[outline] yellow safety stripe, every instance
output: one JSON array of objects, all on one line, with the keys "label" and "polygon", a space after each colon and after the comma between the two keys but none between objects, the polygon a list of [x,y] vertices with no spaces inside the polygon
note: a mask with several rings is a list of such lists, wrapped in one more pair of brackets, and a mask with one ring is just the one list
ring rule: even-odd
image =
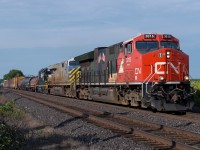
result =
[{"label": "yellow safety stripe", "polygon": [[69,79],[68,83],[69,83],[71,88],[73,87],[71,87],[75,81],[76,83],[77,81],[78,80],[80,75],[80,71],[78,70],[80,70],[80,66],[76,68],[75,68],[71,71],[69,73]]},{"label": "yellow safety stripe", "polygon": [[[80,76],[80,72],[77,72],[76,75],[76,81]],[[75,75],[69,79],[69,82],[73,81],[75,79]]]},{"label": "yellow safety stripe", "polygon": [[69,73],[69,78],[70,78],[80,69],[80,65],[79,67],[75,69],[72,73]]},{"label": "yellow safety stripe", "polygon": [[76,69],[74,67],[73,69],[69,71],[69,75],[70,74]]}]

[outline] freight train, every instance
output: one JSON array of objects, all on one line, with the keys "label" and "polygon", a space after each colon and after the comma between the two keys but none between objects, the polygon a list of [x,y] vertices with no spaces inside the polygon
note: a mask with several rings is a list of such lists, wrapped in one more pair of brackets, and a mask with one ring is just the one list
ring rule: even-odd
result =
[{"label": "freight train", "polygon": [[189,109],[193,106],[193,99],[194,91],[190,85],[189,72],[189,56],[181,50],[179,40],[173,36],[168,34],[142,34],[125,41],[106,47],[98,47],[93,50],[57,64],[54,64],[40,70],[37,77],[32,77],[20,78],[19,81],[16,86],[7,84],[6,80],[3,87],[10,87],[57,95],[104,102],[146,108],[152,108],[152,110],[163,111],[185,111]]}]

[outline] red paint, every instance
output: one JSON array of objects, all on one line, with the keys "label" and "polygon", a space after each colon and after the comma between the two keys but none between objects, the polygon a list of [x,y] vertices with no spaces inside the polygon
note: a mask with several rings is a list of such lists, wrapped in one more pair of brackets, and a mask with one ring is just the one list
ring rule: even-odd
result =
[{"label": "red paint", "polygon": [[[189,56],[183,52],[179,50],[170,48],[162,48],[160,42],[162,41],[171,42],[175,42],[179,44],[179,40],[171,35],[155,34],[152,36],[142,34],[130,40],[123,43],[123,47],[125,47],[128,43],[132,43],[132,53],[125,53],[124,50],[125,48],[121,51],[118,57],[117,64],[118,65],[117,70],[117,77],[116,82],[160,82],[159,78],[164,78],[164,81],[167,82],[184,81],[184,77],[189,75]],[[136,47],[136,42],[138,42],[139,41],[157,41],[159,49],[143,54],[140,53]],[[168,59],[167,57],[168,53],[170,55]]]}]

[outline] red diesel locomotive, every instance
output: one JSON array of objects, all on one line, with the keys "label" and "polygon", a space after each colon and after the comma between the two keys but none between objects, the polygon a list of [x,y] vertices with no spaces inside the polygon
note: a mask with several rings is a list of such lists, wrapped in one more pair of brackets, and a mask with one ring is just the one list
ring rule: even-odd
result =
[{"label": "red diesel locomotive", "polygon": [[184,111],[192,107],[193,103],[192,101],[194,92],[190,85],[189,76],[189,56],[180,50],[179,40],[172,35],[164,34],[141,34],[129,40],[107,47],[103,47],[97,48],[93,51],[74,58],[81,65],[81,76],[77,85],[76,83],[76,89],[78,97],[84,99],[89,99],[126,105],[137,106],[145,108],[151,107],[153,110],[164,111]]}]

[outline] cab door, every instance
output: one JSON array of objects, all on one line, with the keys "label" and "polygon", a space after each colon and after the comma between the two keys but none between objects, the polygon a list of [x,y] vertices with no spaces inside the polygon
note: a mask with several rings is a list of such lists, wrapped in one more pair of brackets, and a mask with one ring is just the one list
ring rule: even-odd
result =
[{"label": "cab door", "polygon": [[134,80],[134,64],[133,59],[134,61],[133,56],[133,45],[132,41],[129,42],[124,44],[123,46],[125,59],[124,62],[125,78],[124,77],[125,82],[133,82]]}]

